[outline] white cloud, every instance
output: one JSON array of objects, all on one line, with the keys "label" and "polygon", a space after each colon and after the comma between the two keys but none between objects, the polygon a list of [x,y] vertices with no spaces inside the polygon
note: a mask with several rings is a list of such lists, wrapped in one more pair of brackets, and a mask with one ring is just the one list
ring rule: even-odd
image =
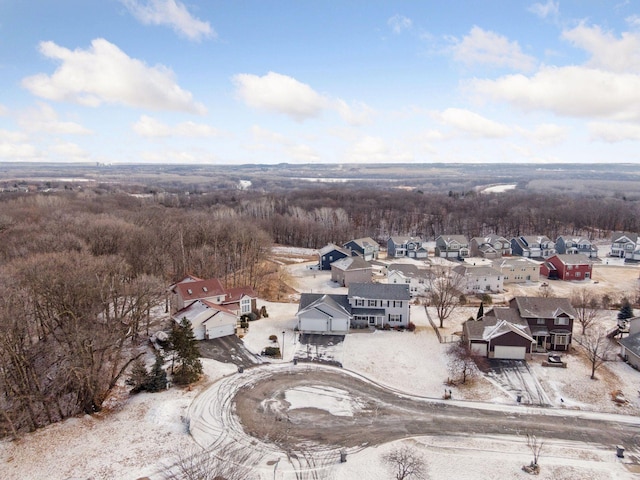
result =
[{"label": "white cloud", "polygon": [[18,123],[23,129],[29,132],[43,132],[52,134],[88,135],[94,133],[76,122],[60,121],[56,112],[51,106],[43,103],[39,103],[37,108],[27,110],[19,116]]},{"label": "white cloud", "polygon": [[578,47],[590,53],[591,57],[586,65],[596,68],[617,72],[640,72],[640,33],[623,32],[620,39],[616,38],[611,32],[603,32],[599,26],[588,26],[583,23],[574,28],[563,32],[562,37]]},{"label": "white cloud", "polygon": [[409,152],[390,148],[381,137],[365,136],[350,147],[346,153],[346,162],[357,163],[375,163],[398,162],[408,162],[413,161],[413,154]]},{"label": "white cloud", "polygon": [[628,25],[632,28],[640,28],[640,15],[631,15],[627,17],[626,16],[625,20]]},{"label": "white cloud", "polygon": [[411,29],[413,23],[411,19],[400,14],[396,14],[388,19],[387,23],[395,34],[399,34],[406,30]]},{"label": "white cloud", "polygon": [[233,80],[237,88],[238,95],[247,105],[251,107],[284,114],[289,116],[298,121],[303,121],[307,119],[319,116],[328,105],[327,99],[315,91],[309,86],[291,77],[273,72],[269,73],[261,77],[253,74],[239,74],[234,76]]},{"label": "white cloud", "polygon": [[58,142],[49,148],[49,151],[57,156],[62,157],[60,161],[85,161],[89,158],[89,154],[76,144],[69,142]]},{"label": "white cloud", "polygon": [[461,40],[454,40],[454,45],[452,48],[454,59],[466,65],[485,65],[503,68],[510,68],[518,70],[528,71],[534,68],[536,62],[534,58],[523,53],[517,41],[509,41],[506,37],[483,29],[474,25],[469,34]]},{"label": "white cloud", "polygon": [[534,76],[514,75],[504,76],[495,80],[471,80],[468,85],[481,97],[488,97],[496,100],[505,101],[525,110],[547,110],[560,115],[579,117],[594,117],[618,120],[640,120],[640,76],[632,74],[620,74],[579,66],[541,68]]},{"label": "white cloud", "polygon": [[363,102],[355,102],[350,105],[345,101],[339,98],[333,98],[316,92],[312,87],[289,76],[271,72],[261,77],[253,74],[237,74],[232,79],[236,87],[238,97],[250,107],[287,115],[299,122],[312,118],[317,118],[326,110],[335,110],[343,120],[351,125],[362,125],[370,122],[375,114],[374,110]]},{"label": "white cloud", "polygon": [[556,17],[559,15],[559,1],[548,0],[546,4],[539,3],[535,3],[530,6],[528,10],[536,15],[541,18]]},{"label": "white cloud", "polygon": [[375,115],[375,111],[368,105],[362,102],[357,102],[351,106],[347,104],[344,100],[338,99],[334,103],[337,111],[343,120],[349,124],[355,126],[364,125],[370,123]]},{"label": "white cloud", "polygon": [[494,138],[502,138],[513,134],[512,129],[507,126],[488,119],[474,112],[464,109],[450,108],[440,112],[433,113],[434,118],[444,124],[464,133],[475,137]]},{"label": "white cloud", "polygon": [[539,125],[532,131],[522,131],[523,135],[531,139],[537,143],[545,146],[554,145],[561,143],[567,139],[569,131],[567,127],[555,124],[546,123]]},{"label": "white cloud", "polygon": [[0,157],[10,161],[27,160],[35,160],[38,156],[38,151],[34,146],[24,143],[20,143],[2,142],[0,139]]},{"label": "white cloud", "polygon": [[168,125],[146,115],[142,115],[138,121],[132,127],[135,133],[144,137],[169,137],[173,136],[186,137],[214,137],[220,135],[220,131],[211,126],[204,124],[199,124],[190,121],[177,124],[173,126]]},{"label": "white cloud", "polygon": [[103,39],[95,39],[88,50],[71,50],[61,47],[50,41],[40,43],[40,52],[48,58],[61,61],[61,65],[51,76],[39,74],[23,79],[22,85],[33,94],[50,100],[75,102],[82,105],[96,107],[105,102],[155,110],[182,111],[201,114],[207,110],[203,106],[193,101],[191,93],[180,88],[175,82],[173,72],[164,66],[149,67],[141,61],[129,57],[115,45]]},{"label": "white cloud", "polygon": [[28,137],[25,133],[17,131],[12,131],[0,129],[0,143],[4,142],[9,143],[21,143],[27,141]]},{"label": "white cloud", "polygon": [[615,143],[625,141],[635,141],[640,140],[640,125],[635,124],[631,124],[611,122],[592,122],[588,124],[590,136],[592,140],[600,140],[609,143]]},{"label": "white cloud", "polygon": [[174,0],[149,0],[145,2],[137,0],[120,0],[131,13],[136,18],[145,25],[165,25],[170,27],[177,33],[186,37],[191,40],[198,41],[204,38],[215,38],[217,35],[209,23],[200,20],[192,16],[182,2]]},{"label": "white cloud", "polygon": [[281,151],[295,161],[310,163],[319,161],[320,157],[316,151],[311,147],[302,143],[296,143],[280,133],[274,132],[257,125],[251,126],[251,133],[256,142],[248,147],[251,150],[276,152]]}]

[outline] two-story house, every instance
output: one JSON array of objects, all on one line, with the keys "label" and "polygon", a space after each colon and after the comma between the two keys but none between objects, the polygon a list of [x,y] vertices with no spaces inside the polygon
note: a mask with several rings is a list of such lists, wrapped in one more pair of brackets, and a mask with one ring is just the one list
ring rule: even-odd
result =
[{"label": "two-story house", "polygon": [[463,324],[463,340],[475,354],[491,358],[514,359],[526,359],[530,353],[551,350],[569,350],[571,345],[573,325],[576,314],[568,298],[540,297],[516,297],[509,302],[509,307],[494,307],[478,320],[469,320]]},{"label": "two-story house", "polygon": [[344,244],[343,248],[351,251],[352,255],[357,255],[367,261],[377,260],[379,256],[380,246],[376,241],[369,237],[363,237],[365,238],[354,239]]},{"label": "two-story house", "polygon": [[237,321],[241,315],[250,313],[256,309],[257,293],[249,286],[230,288],[225,288],[219,279],[201,279],[194,276],[188,276],[169,287],[172,319],[179,324],[185,317],[191,322],[195,338],[200,340],[205,339],[211,339],[234,334]]},{"label": "two-story house", "polygon": [[318,257],[319,255],[318,264],[318,268],[321,270],[331,270],[331,264],[339,259],[351,256],[351,252],[344,248],[338,246],[334,244],[329,244],[318,251]]},{"label": "two-story house", "polygon": [[590,240],[584,237],[560,236],[556,239],[556,252],[559,254],[581,254],[593,259],[598,256],[598,249]]},{"label": "two-story house", "polygon": [[352,257],[346,257],[336,261],[331,264],[331,280],[343,286],[348,286],[352,283],[367,283],[372,282],[373,273],[371,264],[363,259],[363,257],[356,256]]},{"label": "two-story house", "polygon": [[550,350],[570,350],[574,320],[577,315],[568,298],[542,297],[516,297],[509,302],[509,308],[514,309],[520,317],[526,320],[536,343],[537,350],[541,351]]},{"label": "two-story house", "polygon": [[408,285],[403,285],[368,283],[354,283],[349,286],[348,294],[344,295],[311,294],[305,293],[301,295],[299,307],[297,314],[298,322],[297,326],[299,331],[305,333],[342,334],[348,332],[348,328],[384,328],[407,327],[410,320],[410,297]]},{"label": "two-story house", "polygon": [[410,294],[413,297],[422,295],[429,290],[429,279],[430,271],[412,264],[395,263],[388,266],[387,269],[387,284],[404,284],[409,285]]},{"label": "two-story house", "polygon": [[422,259],[427,258],[428,254],[427,245],[426,247],[427,242],[420,237],[402,236],[391,236],[387,242],[387,257],[392,258],[408,257],[411,258]]},{"label": "two-story house", "polygon": [[503,291],[503,277],[500,271],[488,266],[473,266],[465,264],[455,266],[452,270],[453,274],[459,278],[458,284],[462,287],[463,293],[467,294],[488,293],[498,293]]},{"label": "two-story house", "polygon": [[470,256],[475,257],[481,257],[489,259],[493,259],[511,255],[511,242],[504,237],[492,234],[484,237],[473,237],[470,242]]},{"label": "two-story house", "polygon": [[492,267],[502,273],[503,277],[503,284],[514,284],[532,282],[538,282],[540,279],[540,263],[525,257],[505,257],[498,259],[492,260]]},{"label": "two-story house", "polygon": [[640,240],[637,233],[623,232],[614,232],[612,235],[612,243],[610,256],[615,257],[633,260],[640,260]]},{"label": "two-story house", "polygon": [[441,235],[436,238],[435,256],[445,258],[466,258],[470,256],[469,242],[466,236],[462,235]]},{"label": "two-story house", "polygon": [[540,273],[550,279],[557,279],[570,281],[573,280],[589,280],[592,276],[592,270],[593,262],[587,257],[580,254],[555,254],[547,259],[540,267]]},{"label": "two-story house", "polygon": [[527,235],[512,238],[511,241],[512,254],[529,258],[546,258],[556,253],[555,247],[555,243],[546,236]]}]

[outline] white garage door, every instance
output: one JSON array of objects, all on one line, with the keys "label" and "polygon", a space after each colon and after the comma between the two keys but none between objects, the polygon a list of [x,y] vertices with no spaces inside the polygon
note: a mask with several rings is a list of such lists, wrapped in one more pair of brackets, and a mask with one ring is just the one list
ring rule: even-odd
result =
[{"label": "white garage door", "polygon": [[483,343],[471,343],[471,352],[476,355],[479,355],[485,357],[487,356],[487,344]]},{"label": "white garage door", "polygon": [[235,332],[235,326],[231,324],[216,326],[212,328],[207,330],[209,340],[212,339],[230,335],[233,335]]},{"label": "white garage door", "polygon": [[303,317],[300,321],[300,330],[303,332],[328,332],[328,318],[315,318]]},{"label": "white garage door", "polygon": [[494,353],[494,358],[499,359],[525,359],[526,351],[526,347],[504,346],[495,346]]},{"label": "white garage door", "polygon": [[331,331],[334,332],[345,332],[345,333],[349,331],[349,319],[347,318],[332,318],[331,321]]}]

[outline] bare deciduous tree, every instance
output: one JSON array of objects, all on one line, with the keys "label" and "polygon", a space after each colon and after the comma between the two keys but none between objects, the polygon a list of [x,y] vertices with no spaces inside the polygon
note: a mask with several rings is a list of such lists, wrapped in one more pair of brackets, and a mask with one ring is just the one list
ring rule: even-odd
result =
[{"label": "bare deciduous tree", "polygon": [[249,462],[251,452],[243,447],[226,446],[215,451],[205,451],[193,449],[178,453],[172,463],[163,474],[164,480],[248,480],[252,478]]},{"label": "bare deciduous tree", "polygon": [[595,374],[598,369],[607,361],[609,356],[616,345],[608,338],[605,330],[601,328],[595,329],[596,328],[590,330],[587,334],[581,336],[577,341],[584,347],[587,358],[591,366],[591,379],[596,379]]},{"label": "bare deciduous tree", "polygon": [[594,294],[586,288],[583,287],[573,292],[571,296],[571,303],[577,313],[577,319],[582,328],[582,335],[585,335],[587,330],[593,323],[597,317],[598,309],[598,302]]},{"label": "bare deciduous tree", "polygon": [[429,276],[429,290],[426,294],[430,305],[436,308],[440,328],[443,328],[444,322],[452,313],[459,304],[459,299],[462,288],[463,278],[452,273],[449,268],[441,267],[433,269]]},{"label": "bare deciduous tree", "polygon": [[458,343],[452,344],[449,350],[448,372],[451,375],[450,380],[454,382],[458,382],[465,384],[467,380],[475,377],[479,372],[475,357],[467,345],[459,341]]},{"label": "bare deciduous tree", "polygon": [[524,468],[522,469],[528,473],[537,474],[539,473],[539,459],[544,445],[544,441],[538,439],[536,435],[527,433],[526,437],[527,441],[527,446],[533,455],[533,459],[530,465],[522,467]]},{"label": "bare deciduous tree", "polygon": [[419,479],[425,479],[427,475],[427,467],[424,458],[413,448],[407,446],[395,447],[392,451],[383,455],[382,459],[392,473],[394,479],[398,480]]}]

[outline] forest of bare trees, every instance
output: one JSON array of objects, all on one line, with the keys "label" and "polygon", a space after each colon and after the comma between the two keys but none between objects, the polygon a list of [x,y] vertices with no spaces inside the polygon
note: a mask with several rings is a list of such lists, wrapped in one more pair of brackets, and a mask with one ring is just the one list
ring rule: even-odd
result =
[{"label": "forest of bare trees", "polygon": [[99,411],[103,401],[131,362],[144,350],[152,308],[163,308],[166,287],[186,274],[221,278],[227,286],[250,285],[262,292],[266,257],[272,243],[315,248],[368,235],[384,243],[389,235],[420,235],[430,239],[445,232],[475,236],[496,232],[507,237],[519,234],[545,234],[554,240],[559,234],[582,234],[594,238],[608,236],[612,230],[640,231],[640,203],[616,198],[598,198],[515,192],[491,195],[422,193],[413,191],[327,188],[273,193],[218,191],[201,195],[168,195],[142,199],[123,193],[108,193],[103,189],[53,193],[0,193],[0,278],[3,293],[0,306],[0,433],[11,436],[83,412]]}]

